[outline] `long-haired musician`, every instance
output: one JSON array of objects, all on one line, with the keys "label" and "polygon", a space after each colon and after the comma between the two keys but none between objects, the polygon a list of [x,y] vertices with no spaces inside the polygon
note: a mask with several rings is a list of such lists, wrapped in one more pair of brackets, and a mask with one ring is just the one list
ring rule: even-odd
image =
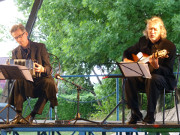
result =
[{"label": "long-haired musician", "polygon": [[[128,106],[132,111],[131,120],[127,123],[132,124],[136,124],[137,122],[138,121],[143,120],[145,123],[152,124],[155,122],[154,114],[157,102],[157,100],[161,92],[164,88],[168,89],[172,89],[174,88],[176,84],[176,80],[174,75],[173,74],[173,67],[175,59],[176,52],[176,48],[174,44],[170,41],[166,39],[167,33],[166,35],[166,30],[163,22],[161,18],[156,16],[153,17],[147,20],[147,24],[145,29],[143,33],[145,35],[144,36],[140,38],[138,42],[134,45],[125,50],[123,56],[123,61],[128,62],[134,61],[135,59],[137,60],[144,56],[143,54],[145,54],[149,55],[148,65],[149,65],[150,72],[152,76],[152,78],[151,79],[147,79],[140,77],[133,77],[127,78],[126,82],[125,83],[125,88],[126,98]],[[147,113],[144,119],[143,118],[142,114],[139,109],[138,98],[138,92],[140,91],[144,91],[147,95]],[[153,55],[159,52],[156,52],[164,49],[169,53],[162,58],[158,58],[158,56]],[[135,56],[140,52],[142,52],[140,57],[132,57]]]},{"label": "long-haired musician", "polygon": [[[12,27],[10,31],[10,32],[12,36],[17,42],[20,45],[12,51],[12,59],[29,59],[34,60],[36,61],[34,69],[36,73],[40,74],[40,76],[34,77],[32,82],[25,80],[16,80],[9,100],[11,105],[15,106],[16,110],[18,114],[21,114],[23,109],[23,103],[26,99],[27,97],[31,97],[35,98],[38,97],[38,99],[32,111],[25,119],[31,123],[32,123],[34,118],[36,114],[42,114],[43,109],[47,101],[49,100],[52,107],[57,106],[58,102],[56,96],[57,88],[53,78],[51,75],[52,71],[52,67],[51,67],[49,59],[49,55],[46,49],[45,44],[41,43],[34,42],[28,39],[28,33],[25,28],[22,24],[18,24],[13,26]],[[14,124],[23,123],[28,123],[23,119],[21,119],[20,115],[17,115],[13,121],[10,123]]]}]

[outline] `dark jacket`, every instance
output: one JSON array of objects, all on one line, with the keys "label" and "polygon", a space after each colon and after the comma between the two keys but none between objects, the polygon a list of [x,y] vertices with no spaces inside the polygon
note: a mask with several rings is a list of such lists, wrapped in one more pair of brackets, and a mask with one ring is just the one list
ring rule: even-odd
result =
[{"label": "dark jacket", "polygon": [[133,60],[132,55],[132,54],[136,54],[135,55],[140,52],[150,55],[153,53],[153,46],[155,45],[157,50],[161,50],[166,49],[168,52],[169,57],[167,58],[159,58],[159,69],[153,69],[151,65],[149,63],[149,66],[151,74],[158,74],[164,76],[166,80],[168,85],[169,85],[169,89],[173,89],[176,85],[176,81],[175,77],[173,73],[173,66],[175,61],[176,51],[176,46],[170,41],[166,39],[160,39],[157,43],[153,44],[152,44],[150,40],[143,36],[139,40],[135,45],[130,47],[126,50],[124,51],[123,58],[127,58]]}]

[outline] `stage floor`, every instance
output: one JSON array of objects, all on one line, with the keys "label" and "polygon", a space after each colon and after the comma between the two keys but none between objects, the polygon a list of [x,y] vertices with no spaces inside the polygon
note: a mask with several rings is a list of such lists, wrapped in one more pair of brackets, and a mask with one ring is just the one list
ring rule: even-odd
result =
[{"label": "stage floor", "polygon": [[47,120],[45,124],[44,121],[42,121],[38,120],[37,123],[29,124],[0,124],[1,133],[2,132],[14,131],[19,132],[35,132],[40,131],[38,132],[45,131],[54,131],[58,132],[62,131],[64,132],[69,131],[88,132],[180,132],[180,125],[175,122],[167,122],[164,124],[161,122],[157,122],[154,124],[144,124],[141,122],[136,124],[132,124],[128,125],[129,124],[123,124],[119,121],[108,121],[105,123],[100,122],[102,121],[96,121],[92,122],[80,120],[74,121],[65,121],[61,120],[57,121],[51,120]]}]

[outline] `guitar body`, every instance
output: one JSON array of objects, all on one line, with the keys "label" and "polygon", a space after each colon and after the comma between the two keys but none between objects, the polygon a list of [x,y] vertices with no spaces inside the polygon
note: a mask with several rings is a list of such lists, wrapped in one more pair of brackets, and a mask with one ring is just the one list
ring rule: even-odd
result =
[{"label": "guitar body", "polygon": [[[145,54],[145,53],[139,52],[136,56],[135,54],[132,54],[132,57],[133,57],[133,61],[135,61],[136,62],[139,61],[140,59],[145,59],[148,58],[149,56],[148,54]],[[143,54],[141,55],[141,54]],[[141,54],[140,53],[141,53]],[[139,54],[139,55],[138,55]]]},{"label": "guitar body", "polygon": [[150,55],[144,54],[146,53],[139,52],[137,55],[133,54],[132,55],[134,61],[137,62],[147,63],[149,61],[149,57],[153,56],[155,58],[162,58],[166,57],[168,53],[167,50],[163,49],[163,50],[158,51],[149,56]]}]

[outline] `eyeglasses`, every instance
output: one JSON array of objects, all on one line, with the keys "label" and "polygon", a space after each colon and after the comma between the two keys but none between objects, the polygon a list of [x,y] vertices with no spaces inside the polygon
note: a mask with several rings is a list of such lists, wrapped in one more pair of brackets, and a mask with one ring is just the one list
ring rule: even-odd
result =
[{"label": "eyeglasses", "polygon": [[23,36],[25,32],[20,35],[16,37],[13,37],[17,40],[18,38],[22,38],[22,36]]}]

